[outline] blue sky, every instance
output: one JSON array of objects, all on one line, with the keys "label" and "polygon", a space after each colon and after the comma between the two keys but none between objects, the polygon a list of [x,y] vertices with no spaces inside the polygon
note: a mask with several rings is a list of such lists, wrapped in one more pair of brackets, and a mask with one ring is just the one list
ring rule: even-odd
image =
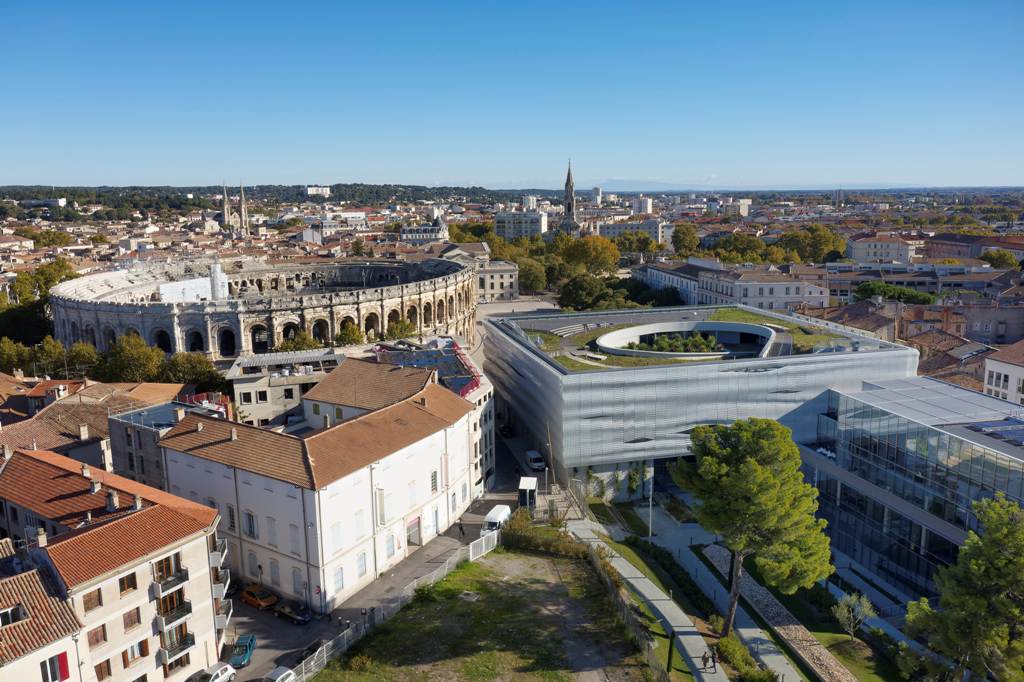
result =
[{"label": "blue sky", "polygon": [[99,2],[7,3],[0,52],[0,184],[156,184],[384,182],[556,188],[563,181],[565,160],[572,156],[578,187],[617,179],[695,187],[799,187],[885,185],[1024,185],[1024,2],[563,2],[378,2],[359,3]]}]

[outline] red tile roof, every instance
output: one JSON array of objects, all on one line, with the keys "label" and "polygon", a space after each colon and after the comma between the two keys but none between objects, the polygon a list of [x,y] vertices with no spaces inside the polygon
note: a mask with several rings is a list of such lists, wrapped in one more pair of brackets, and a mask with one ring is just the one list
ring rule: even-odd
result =
[{"label": "red tile roof", "polygon": [[[58,453],[47,451],[16,450],[9,461],[0,465],[0,498],[7,499],[44,517],[68,527],[76,526],[86,519],[86,513],[91,511],[94,523],[106,516],[117,516],[132,506],[135,494],[142,498],[144,506],[162,505],[176,510],[206,524],[212,523],[216,516],[216,510],[167,492],[94,467],[89,468],[90,479],[83,476],[81,463]],[[106,512],[107,493],[110,489],[119,493],[119,512]],[[91,493],[92,480],[100,482],[101,492]]]},{"label": "red tile roof", "polygon": [[[201,523],[195,516],[164,505],[155,505],[55,538],[45,549],[58,574],[69,589],[134,563],[165,548],[176,545],[211,528],[211,524]],[[209,509],[211,513],[216,517],[216,510]]]},{"label": "red tile roof", "polygon": [[439,385],[431,383],[414,395],[382,409],[373,411],[301,438],[256,427],[190,413],[160,440],[160,446],[293,484],[308,489],[319,489],[369,464],[455,424],[460,418],[474,409],[474,405]]},{"label": "red tile roof", "polygon": [[0,667],[80,631],[82,626],[69,603],[63,599],[54,585],[36,569],[0,579],[0,610],[20,605],[27,617],[0,629]]}]

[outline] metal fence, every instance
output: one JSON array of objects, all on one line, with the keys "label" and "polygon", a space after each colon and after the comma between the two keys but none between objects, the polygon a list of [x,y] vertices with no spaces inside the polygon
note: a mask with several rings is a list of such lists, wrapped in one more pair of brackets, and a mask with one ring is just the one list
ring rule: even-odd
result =
[{"label": "metal fence", "polygon": [[329,662],[341,656],[365,635],[372,632],[375,626],[381,624],[395,615],[414,598],[418,588],[435,584],[443,579],[465,561],[476,561],[490,552],[500,543],[500,530],[488,534],[474,541],[470,545],[461,547],[441,565],[429,574],[419,577],[407,585],[396,595],[383,602],[373,611],[374,615],[372,621],[366,624],[356,622],[336,637],[328,641],[310,656],[299,663],[293,670],[297,682],[307,682],[326,667]]}]

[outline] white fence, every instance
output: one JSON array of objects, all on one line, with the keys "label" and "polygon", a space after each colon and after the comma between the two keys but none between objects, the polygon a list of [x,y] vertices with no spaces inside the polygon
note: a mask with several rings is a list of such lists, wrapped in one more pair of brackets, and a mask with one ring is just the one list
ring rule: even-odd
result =
[{"label": "white fence", "polygon": [[395,596],[382,603],[374,611],[374,622],[365,627],[357,621],[336,637],[328,641],[315,652],[293,669],[297,682],[307,682],[327,666],[328,662],[341,656],[367,633],[372,631],[374,625],[380,624],[392,617],[414,598],[417,588],[435,584],[447,576],[459,565],[467,561],[475,561],[492,551],[500,542],[500,530],[488,534],[459,549],[434,571],[418,578],[407,585]]}]

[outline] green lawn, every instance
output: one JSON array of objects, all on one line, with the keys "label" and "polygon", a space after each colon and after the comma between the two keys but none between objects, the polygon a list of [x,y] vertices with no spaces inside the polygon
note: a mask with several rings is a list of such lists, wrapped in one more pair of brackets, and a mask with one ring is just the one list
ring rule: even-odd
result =
[{"label": "green lawn", "polygon": [[542,349],[547,352],[552,352],[560,349],[563,343],[563,339],[557,335],[547,331],[534,329],[522,329],[531,339],[535,337],[540,337],[542,344]]},{"label": "green lawn", "polygon": [[600,523],[605,524],[616,524],[617,522],[607,502],[597,497],[589,497],[587,501],[588,507]]},{"label": "green lawn", "polygon": [[[424,680],[571,680],[573,674],[567,646],[569,641],[584,642],[586,647],[600,647],[612,674],[639,680],[647,669],[616,618],[610,598],[589,563],[506,551],[463,565],[432,588],[421,591],[414,601],[360,642],[343,658],[332,662],[315,678],[317,682],[352,682]],[[566,608],[585,619],[570,633],[565,630]],[[480,595],[476,602],[461,598],[464,591]]]},{"label": "green lawn", "polygon": [[607,333],[632,326],[637,326],[633,323],[612,325],[590,330],[568,337],[568,340],[577,346],[584,346],[589,344],[594,341],[599,337]]},{"label": "green lawn", "polygon": [[646,519],[646,510],[643,511],[643,519],[632,503],[616,503],[615,508],[624,521],[629,531],[636,535],[646,538],[648,536],[649,528]]},{"label": "green lawn", "polygon": [[794,353],[808,353],[817,347],[827,346],[832,339],[845,338],[841,335],[830,333],[819,327],[815,327],[813,324],[795,320],[780,319],[735,308],[723,308],[717,310],[710,316],[709,320],[720,321],[747,322],[755,324],[772,325],[786,328],[793,338]]}]

